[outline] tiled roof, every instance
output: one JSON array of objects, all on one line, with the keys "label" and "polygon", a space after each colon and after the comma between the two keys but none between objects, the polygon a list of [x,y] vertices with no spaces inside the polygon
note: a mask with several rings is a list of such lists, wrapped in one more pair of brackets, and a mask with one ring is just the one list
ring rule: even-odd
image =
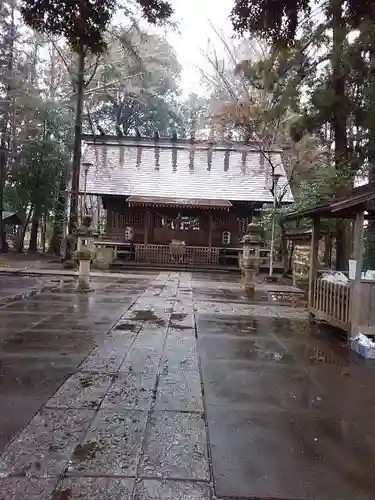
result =
[{"label": "tiled roof", "polygon": [[[243,144],[234,144],[211,145],[207,143],[191,143],[187,141],[164,139],[139,139],[126,137],[118,138],[98,137],[94,140],[86,137],[81,163],[91,163],[87,176],[87,194],[132,196],[195,199],[272,202],[271,185],[271,169],[267,166],[267,162],[259,151]],[[278,184],[279,189],[288,184],[281,159],[281,150],[268,153],[273,163],[277,165],[276,172],[281,175]],[[80,182],[80,192],[84,190],[84,169],[81,167]],[[294,201],[288,186],[283,201]]]}]

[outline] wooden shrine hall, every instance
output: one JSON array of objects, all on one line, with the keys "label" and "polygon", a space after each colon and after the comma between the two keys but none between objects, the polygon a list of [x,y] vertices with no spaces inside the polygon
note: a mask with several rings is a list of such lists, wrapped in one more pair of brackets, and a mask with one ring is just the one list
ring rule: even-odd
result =
[{"label": "wooden shrine hall", "polygon": [[[260,149],[245,143],[213,143],[188,139],[98,136],[83,136],[84,141],[80,177],[80,194],[99,197],[106,212],[106,228],[104,238],[105,242],[116,244],[119,256],[123,253],[124,257],[138,261],[168,264],[205,265],[231,264],[238,265],[238,252],[241,248],[240,241],[249,222],[257,215],[264,204],[273,202],[272,187],[272,171]],[[284,202],[293,201],[282,162],[282,150],[267,153],[276,167],[279,188],[285,191]]]}]

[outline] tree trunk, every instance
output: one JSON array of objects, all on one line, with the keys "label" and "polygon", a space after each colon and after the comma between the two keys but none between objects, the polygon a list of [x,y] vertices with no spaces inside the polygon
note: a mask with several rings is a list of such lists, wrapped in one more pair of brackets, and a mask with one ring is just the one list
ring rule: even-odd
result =
[{"label": "tree trunk", "polygon": [[33,207],[30,207],[30,208],[27,214],[24,224],[21,228],[21,230],[19,234],[19,239],[17,243],[17,251],[21,253],[23,252],[24,248],[24,240],[26,232],[26,230],[29,224],[32,212],[34,211]]},{"label": "tree trunk", "polygon": [[65,217],[66,199],[66,183],[63,177],[60,184],[58,197],[56,203],[54,212],[52,234],[49,246],[49,253],[52,253],[54,255],[60,256],[63,239],[64,221]]},{"label": "tree trunk", "polygon": [[40,216],[37,210],[35,210],[34,214],[33,214],[31,227],[30,236],[29,249],[28,247],[29,252],[37,252],[38,250],[38,236],[39,230]]},{"label": "tree trunk", "polygon": [[11,17],[9,31],[9,47],[8,58],[6,63],[7,69],[7,76],[8,82],[5,95],[3,99],[3,118],[0,127],[0,198],[0,252],[7,251],[7,246],[4,237],[5,228],[3,222],[4,198],[4,190],[6,178],[6,173],[8,158],[8,142],[7,140],[9,132],[8,127],[10,116],[10,107],[12,87],[10,82],[13,68],[14,56],[15,24],[15,0],[10,1],[11,9]]},{"label": "tree trunk", "polygon": [[285,277],[288,274],[289,270],[288,247],[288,244],[286,236],[285,226],[283,222],[281,220],[279,223],[280,228],[281,242],[281,252],[283,264],[283,273]]},{"label": "tree trunk", "polygon": [[5,180],[6,174],[6,153],[5,144],[2,138],[0,144],[0,252],[6,252],[6,245],[4,239],[5,228],[3,222],[4,195]]},{"label": "tree trunk", "polygon": [[[335,166],[337,170],[345,171],[349,168],[348,161],[347,136],[347,109],[345,89],[346,79],[346,72],[344,64],[344,46],[346,39],[347,29],[342,10],[342,0],[331,0],[331,6],[333,41],[331,64],[332,66],[332,88],[334,93],[333,114],[332,124],[333,128],[335,145]],[[337,220],[336,231],[336,267],[340,270],[346,270],[348,267],[348,262],[350,250],[348,247],[348,230],[346,221],[342,220]]]},{"label": "tree trunk", "polygon": [[295,247],[295,243],[296,242],[292,241],[291,249],[289,254],[288,257],[288,272],[291,271],[293,271],[292,267],[293,265],[293,260]]},{"label": "tree trunk", "polygon": [[44,210],[43,219],[42,219],[41,238],[41,244],[42,252],[45,253],[46,251],[46,247],[47,229],[47,225],[48,217],[47,210]]},{"label": "tree trunk", "polygon": [[[366,124],[369,130],[368,137],[368,152],[369,174],[369,182],[375,182],[375,94],[374,96],[375,88],[375,30],[372,26],[371,31],[369,53],[369,96],[368,100],[369,108],[368,112],[369,116]],[[366,231],[365,260],[368,269],[374,269],[375,263],[375,220],[370,220]],[[368,12],[368,16],[374,17],[374,12]]]},{"label": "tree trunk", "polygon": [[76,93],[75,131],[74,133],[73,156],[71,181],[72,179],[71,189],[70,217],[77,217],[78,213],[79,182],[80,172],[82,131],[82,121],[84,98],[84,85],[85,53],[83,48],[78,52],[77,74],[76,87],[75,85]]},{"label": "tree trunk", "polygon": [[330,232],[325,236],[324,241],[324,253],[323,260],[325,265],[330,268],[332,264],[332,233]]}]

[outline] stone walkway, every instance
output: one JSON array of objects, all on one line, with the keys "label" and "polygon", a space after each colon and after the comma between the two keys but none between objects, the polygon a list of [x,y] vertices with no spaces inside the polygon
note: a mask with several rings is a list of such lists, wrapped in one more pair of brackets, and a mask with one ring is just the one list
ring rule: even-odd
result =
[{"label": "stone walkway", "polygon": [[[9,337],[4,339],[1,351],[5,384],[18,369],[24,378],[32,370],[30,392],[39,396],[39,405],[33,412],[0,457],[0,500],[210,500],[214,496],[230,498],[270,498],[328,500],[366,500],[372,498],[375,484],[373,473],[375,443],[373,427],[374,393],[370,369],[355,363],[345,349],[318,334],[310,335],[304,309],[270,301],[250,303],[243,295],[237,277],[165,272],[156,274],[97,280],[95,293],[82,296],[57,290],[0,308],[0,321],[8,320]],[[13,401],[14,385],[3,393],[0,379],[0,403],[8,400],[7,419],[23,409],[18,404],[27,394]],[[38,318],[29,329],[11,328],[16,313]],[[42,366],[47,380],[52,371],[53,383],[46,383],[46,390],[40,392],[34,384],[43,385]]]}]

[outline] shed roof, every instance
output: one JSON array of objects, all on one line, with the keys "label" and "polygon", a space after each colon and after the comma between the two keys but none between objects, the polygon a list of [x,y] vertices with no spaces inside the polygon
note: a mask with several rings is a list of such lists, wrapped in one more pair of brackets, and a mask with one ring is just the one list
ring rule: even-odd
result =
[{"label": "shed roof", "polygon": [[357,212],[365,207],[368,213],[367,217],[372,219],[375,215],[375,207],[368,203],[375,199],[375,183],[369,183],[364,185],[339,193],[330,201],[326,203],[314,205],[308,208],[290,213],[284,217],[288,220],[296,220],[304,218],[312,218],[316,217],[331,218],[354,218]]},{"label": "shed roof", "polygon": [[[272,202],[272,195],[270,189],[272,182],[270,169],[265,164],[264,156],[254,146],[237,143],[211,144],[207,142],[192,142],[185,140],[158,139],[159,140],[130,137],[112,137],[86,136],[82,162],[91,164],[87,176],[87,194],[153,197],[180,199],[191,199]],[[279,189],[285,189],[284,202],[292,202],[293,198],[282,162],[282,151],[276,150],[268,153],[280,177],[278,184]],[[80,178],[80,192],[84,192],[85,174],[81,167]]]},{"label": "shed roof", "polygon": [[21,225],[23,222],[24,216],[19,212],[2,211],[2,219],[5,224],[10,225]]}]

